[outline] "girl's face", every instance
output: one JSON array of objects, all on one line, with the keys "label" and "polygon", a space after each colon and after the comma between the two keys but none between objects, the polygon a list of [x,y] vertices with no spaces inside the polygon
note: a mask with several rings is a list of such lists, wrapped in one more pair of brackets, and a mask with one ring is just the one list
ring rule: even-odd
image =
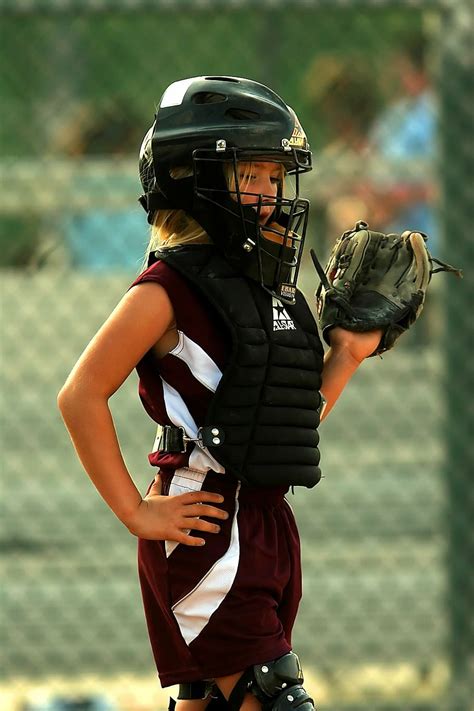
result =
[{"label": "girl's face", "polygon": [[262,204],[260,210],[260,224],[265,225],[271,216],[275,208],[274,199],[281,190],[282,182],[284,175],[284,169],[282,165],[278,163],[268,162],[253,162],[249,163],[240,163],[238,167],[239,184],[239,188],[241,192],[241,203],[251,205],[256,209],[258,201],[260,195],[262,195]]}]

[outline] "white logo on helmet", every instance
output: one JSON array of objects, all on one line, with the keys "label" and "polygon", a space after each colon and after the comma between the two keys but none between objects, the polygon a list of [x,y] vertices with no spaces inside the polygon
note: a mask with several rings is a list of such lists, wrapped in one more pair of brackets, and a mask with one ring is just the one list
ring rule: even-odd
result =
[{"label": "white logo on helmet", "polygon": [[204,77],[193,77],[193,78],[181,80],[173,83],[165,90],[160,103],[160,108],[165,108],[182,104],[185,95],[190,85],[197,80],[204,79]]},{"label": "white logo on helmet", "polygon": [[287,107],[291,113],[295,123],[291,137],[289,139],[289,143],[290,147],[307,149],[308,145],[306,135],[295,113],[291,107]]}]

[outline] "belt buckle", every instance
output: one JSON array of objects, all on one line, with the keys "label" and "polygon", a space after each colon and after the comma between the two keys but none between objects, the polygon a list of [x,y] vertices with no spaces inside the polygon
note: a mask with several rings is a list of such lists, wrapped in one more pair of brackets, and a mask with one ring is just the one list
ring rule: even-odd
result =
[{"label": "belt buckle", "polygon": [[186,453],[186,443],[187,439],[184,427],[172,425],[163,425],[162,432],[158,445],[159,451],[166,453]]},{"label": "belt buckle", "polygon": [[181,434],[182,448],[179,453],[186,453],[187,443],[189,439],[186,434],[186,432],[183,426],[179,426],[178,429],[179,430]]}]

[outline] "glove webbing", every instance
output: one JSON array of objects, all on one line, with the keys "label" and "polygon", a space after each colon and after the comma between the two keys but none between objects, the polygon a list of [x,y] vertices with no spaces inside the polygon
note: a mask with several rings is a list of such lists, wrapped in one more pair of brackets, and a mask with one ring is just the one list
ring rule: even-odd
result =
[{"label": "glove webbing", "polygon": [[455,274],[458,278],[463,278],[463,274],[462,270],[454,267],[437,259],[438,258],[431,257],[431,261],[439,265],[439,268],[435,269],[432,269],[430,273],[432,274],[440,272],[450,272]]}]

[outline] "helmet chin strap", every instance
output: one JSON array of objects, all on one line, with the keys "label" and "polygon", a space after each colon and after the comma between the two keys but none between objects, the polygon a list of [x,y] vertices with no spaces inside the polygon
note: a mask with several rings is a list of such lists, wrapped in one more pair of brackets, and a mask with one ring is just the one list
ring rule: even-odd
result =
[{"label": "helmet chin strap", "polygon": [[258,282],[261,282],[262,286],[271,290],[276,290],[279,283],[286,282],[290,279],[291,271],[296,253],[296,248],[289,246],[284,246],[277,242],[267,239],[261,235],[260,238],[259,248],[247,255],[242,265],[242,272],[248,277]]}]

